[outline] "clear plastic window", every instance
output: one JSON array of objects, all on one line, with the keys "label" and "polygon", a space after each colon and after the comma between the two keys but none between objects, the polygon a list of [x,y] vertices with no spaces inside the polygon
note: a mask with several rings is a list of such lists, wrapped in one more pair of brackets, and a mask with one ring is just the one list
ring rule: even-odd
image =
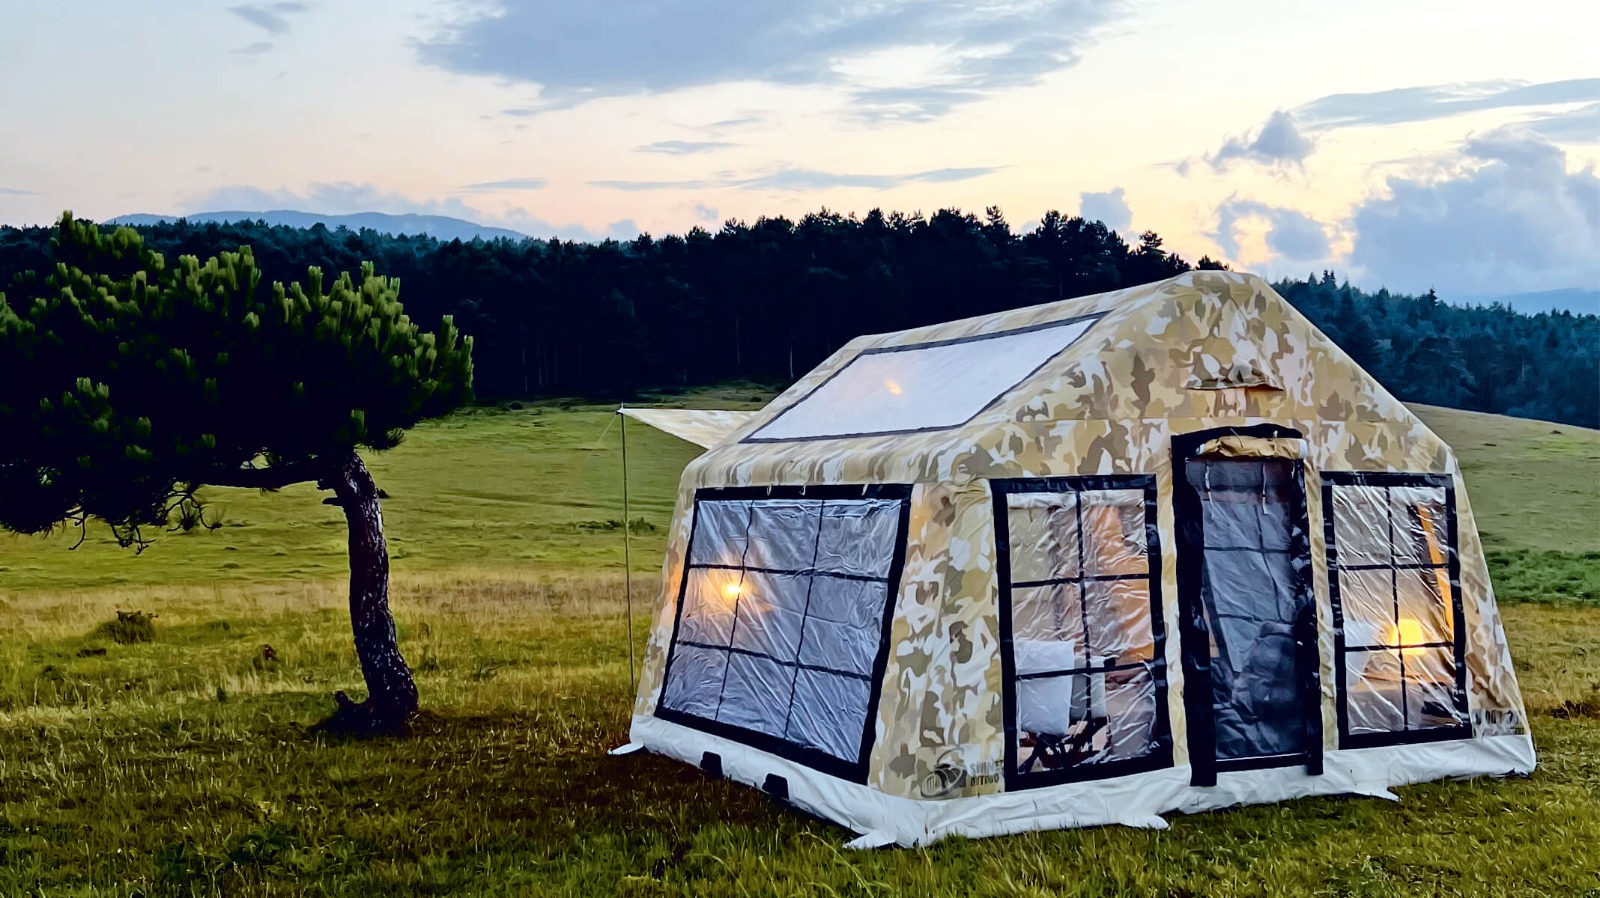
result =
[{"label": "clear plastic window", "polygon": [[865,351],[859,354],[822,385],[785,410],[747,439],[751,441],[776,441],[906,432],[953,427],[964,424],[1083,335],[1096,319],[1084,319],[954,341]]},{"label": "clear plastic window", "polygon": [[1004,533],[1010,570],[1007,580],[1016,736],[1012,774],[1020,784],[1114,774],[1107,764],[1153,758],[1165,744],[1158,607],[1152,593],[1149,503],[1154,493],[1143,488],[1104,489],[1084,478],[1004,483]]},{"label": "clear plastic window", "polygon": [[1406,741],[1467,727],[1461,663],[1463,648],[1456,636],[1459,599],[1455,592],[1455,547],[1452,543],[1453,498],[1451,489],[1429,475],[1357,475],[1325,474],[1331,582],[1335,598],[1335,618],[1343,636],[1340,656],[1343,736],[1353,744]]},{"label": "clear plastic window", "polygon": [[893,569],[899,548],[903,498],[826,499],[762,498],[745,500],[704,499],[698,502],[678,621],[660,706],[663,711],[768,741],[775,750],[785,746],[858,765],[867,727],[875,662],[882,651]]}]

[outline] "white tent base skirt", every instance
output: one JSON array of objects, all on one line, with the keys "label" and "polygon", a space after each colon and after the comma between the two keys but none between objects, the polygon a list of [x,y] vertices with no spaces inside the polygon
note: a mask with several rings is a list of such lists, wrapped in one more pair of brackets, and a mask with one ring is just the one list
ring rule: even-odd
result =
[{"label": "white tent base skirt", "polygon": [[1163,812],[1189,813],[1310,796],[1349,794],[1395,799],[1390,787],[1441,779],[1526,774],[1535,767],[1535,752],[1529,735],[1510,735],[1406,746],[1404,751],[1385,748],[1328,751],[1324,756],[1324,775],[1310,777],[1299,767],[1219,773],[1216,787],[1189,786],[1190,770],[1186,765],[1116,778],[983,796],[927,801],[891,796],[860,784],[843,781],[764,751],[649,716],[634,716],[630,741],[658,753],[698,765],[706,751],[719,755],[724,777],[760,788],[771,774],[786,779],[790,804],[862,834],[851,847],[920,846],[951,836],[974,838],[1029,831],[1114,824],[1145,828],[1166,828]]}]

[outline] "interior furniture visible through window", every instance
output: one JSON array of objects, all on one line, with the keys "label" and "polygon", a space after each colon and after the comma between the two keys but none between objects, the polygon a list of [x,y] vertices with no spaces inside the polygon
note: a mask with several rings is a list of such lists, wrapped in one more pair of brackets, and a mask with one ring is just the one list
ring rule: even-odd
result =
[{"label": "interior furniture visible through window", "polygon": [[1171,753],[1164,670],[1164,641],[1160,595],[1160,551],[1156,523],[1154,478],[1145,476],[1102,476],[992,481],[1001,595],[1000,628],[1005,687],[1006,779],[1009,790],[1113,776],[1171,765]]}]

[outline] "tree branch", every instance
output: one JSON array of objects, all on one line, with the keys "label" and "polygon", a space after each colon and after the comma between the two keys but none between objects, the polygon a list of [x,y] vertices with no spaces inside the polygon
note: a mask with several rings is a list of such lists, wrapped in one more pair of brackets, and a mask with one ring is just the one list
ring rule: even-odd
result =
[{"label": "tree branch", "polygon": [[286,464],[273,465],[265,468],[247,467],[234,469],[220,468],[208,470],[196,482],[214,486],[269,490],[276,490],[296,483],[318,481],[327,471],[328,463],[320,459],[312,458]]}]

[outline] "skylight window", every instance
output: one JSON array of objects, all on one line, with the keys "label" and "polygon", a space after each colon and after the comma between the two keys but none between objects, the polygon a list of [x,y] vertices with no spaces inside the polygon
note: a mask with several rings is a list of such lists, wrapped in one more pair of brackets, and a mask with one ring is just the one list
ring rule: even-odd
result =
[{"label": "skylight window", "polygon": [[1080,338],[1099,317],[1093,316],[1020,330],[940,342],[866,350],[854,358],[837,373],[749,437],[745,442],[768,442],[906,433],[952,428],[968,422]]}]

